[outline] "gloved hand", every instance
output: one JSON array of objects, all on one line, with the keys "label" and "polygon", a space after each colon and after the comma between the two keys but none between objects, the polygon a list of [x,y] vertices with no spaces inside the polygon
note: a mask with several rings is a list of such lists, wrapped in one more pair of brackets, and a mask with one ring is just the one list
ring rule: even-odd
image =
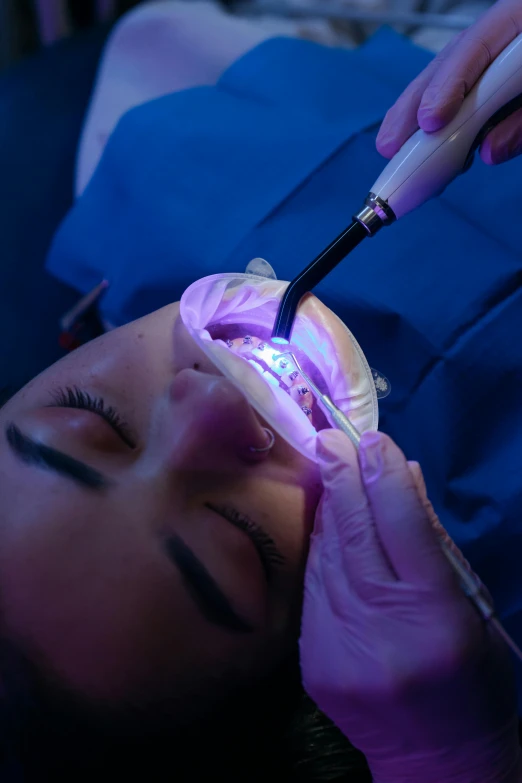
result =
[{"label": "gloved hand", "polygon": [[[419,127],[428,132],[442,128],[456,115],[465,97],[483,72],[497,56],[522,30],[522,2],[518,0],[498,0],[474,25],[456,36],[406,89],[386,115],[377,138],[377,148],[382,155],[390,159]],[[489,133],[482,145],[480,152],[483,161],[489,164],[502,163],[522,152],[522,110],[518,110]]]},{"label": "gloved hand", "polygon": [[318,706],[366,756],[376,783],[513,783],[522,779],[514,684],[508,650],[486,625],[463,593],[441,549],[421,479],[389,438],[379,433],[364,433],[358,459],[354,447],[341,432],[330,430],[320,434],[317,445],[325,493],[317,513],[306,573],[300,649],[303,686]]}]

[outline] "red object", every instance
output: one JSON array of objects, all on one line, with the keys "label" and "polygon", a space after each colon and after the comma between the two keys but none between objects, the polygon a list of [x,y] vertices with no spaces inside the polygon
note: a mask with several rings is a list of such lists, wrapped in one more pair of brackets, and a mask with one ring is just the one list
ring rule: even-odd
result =
[{"label": "red object", "polygon": [[82,344],[80,342],[73,334],[65,332],[60,333],[59,341],[60,347],[65,350],[71,352],[77,348]]}]

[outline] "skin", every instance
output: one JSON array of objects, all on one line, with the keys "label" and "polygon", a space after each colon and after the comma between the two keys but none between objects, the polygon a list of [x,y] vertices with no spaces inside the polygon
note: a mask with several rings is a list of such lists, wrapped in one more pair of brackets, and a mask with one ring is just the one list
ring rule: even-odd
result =
[{"label": "skin", "polygon": [[[428,132],[434,132],[444,127],[456,116],[465,98],[485,70],[522,31],[522,7],[519,0],[497,0],[474,24],[454,37],[450,42],[408,86],[388,112],[383,122],[377,138],[377,147],[380,153],[388,158],[393,157],[407,140],[419,127]],[[519,109],[498,125],[487,135],[480,148],[481,159],[490,166],[502,163],[522,153],[522,110]]]},{"label": "skin", "polygon": [[[297,635],[307,543],[321,489],[317,468],[279,438],[268,453],[251,452],[250,446],[263,447],[267,440],[263,423],[235,387],[218,374],[181,325],[177,303],[106,335],[65,357],[22,389],[0,411],[0,632],[20,645],[49,674],[80,695],[101,702],[113,703],[170,692],[183,696],[205,681],[244,680],[270,672],[294,647]],[[124,439],[98,412],[55,406],[57,391],[72,386],[114,408],[126,423]],[[204,569],[229,604],[226,611],[201,598],[194,562]],[[84,479],[56,470],[56,450],[85,465]],[[264,559],[249,536],[232,518],[238,512],[262,530]]]}]

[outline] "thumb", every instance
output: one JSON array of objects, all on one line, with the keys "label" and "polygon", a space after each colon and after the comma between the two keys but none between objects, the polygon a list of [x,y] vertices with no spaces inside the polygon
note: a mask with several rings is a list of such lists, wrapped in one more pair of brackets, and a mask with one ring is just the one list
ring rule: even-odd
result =
[{"label": "thumb", "polygon": [[422,470],[418,462],[408,461],[408,467],[413,478],[418,495],[423,507],[432,526],[438,537],[451,547],[463,562],[466,562],[463,557],[462,553],[458,549],[441,523],[427,494],[427,490],[423,475]]},{"label": "thumb", "polygon": [[421,468],[418,462],[409,461],[408,466],[416,487],[419,497],[434,530],[441,541],[448,547],[464,566],[475,578],[483,593],[491,603],[492,601],[491,596],[479,578],[472,569],[470,564],[448,533],[442,524],[431,502],[428,497],[426,486]]},{"label": "thumb", "polygon": [[497,165],[507,161],[517,156],[522,153],[522,109],[519,109],[494,128],[487,136],[481,147],[480,154],[483,161],[489,165]]},{"label": "thumb", "polygon": [[395,580],[395,575],[381,546],[361,475],[357,453],[354,446],[345,434],[336,430],[327,430],[319,433],[317,451],[325,490],[321,510],[323,541],[322,546],[322,572],[331,594],[338,594],[337,584],[344,574],[353,589],[363,598],[368,598],[375,591],[375,585]]},{"label": "thumb", "polygon": [[353,490],[352,484],[356,486],[356,495],[365,498],[360,485],[357,455],[355,448],[347,436],[340,431],[331,429],[319,432],[316,443],[316,455],[318,460],[324,491],[323,497],[316,518],[314,533],[322,532],[327,536],[339,535],[342,528],[342,520],[344,516],[346,504],[346,498]]}]

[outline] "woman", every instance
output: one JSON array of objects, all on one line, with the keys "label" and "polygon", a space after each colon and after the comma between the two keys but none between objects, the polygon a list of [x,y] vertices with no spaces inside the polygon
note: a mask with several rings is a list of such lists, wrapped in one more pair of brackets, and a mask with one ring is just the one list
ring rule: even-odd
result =
[{"label": "woman", "polygon": [[[37,780],[80,774],[73,766],[91,746],[85,767],[92,776],[105,761],[99,735],[94,746],[89,723],[126,745],[135,728],[140,739],[135,749],[124,748],[128,763],[155,775],[165,764],[165,753],[174,754],[176,773],[209,774],[208,764],[241,779],[248,756],[262,779],[273,768],[285,770],[278,743],[292,743],[289,724],[300,703],[295,658],[307,542],[321,490],[317,466],[269,429],[232,382],[223,378],[187,331],[175,303],[87,344],[41,374],[5,404],[1,411],[0,477],[2,500],[0,585],[3,635],[39,670],[38,681],[62,724],[75,714],[79,724],[66,741],[63,733],[34,721],[43,760],[28,738],[29,767],[36,763]],[[318,304],[307,306],[314,318],[333,332],[344,356],[337,369],[355,389],[352,340],[332,313]],[[196,758],[194,730],[209,756]],[[149,733],[157,739],[143,760],[143,744]],[[341,774],[351,762],[349,749],[346,761],[331,761]],[[62,750],[52,737],[53,731],[71,746]],[[297,403],[290,403],[310,428]],[[354,753],[354,768],[365,769]],[[159,751],[166,730],[169,743]],[[10,670],[5,671],[6,682],[12,687]],[[282,286],[261,280],[262,287]]]},{"label": "woman", "polygon": [[[181,773],[188,769],[197,777],[198,762],[229,769],[224,762],[242,766],[238,746],[246,751],[267,740],[266,729],[282,739],[281,725],[274,719],[268,726],[263,706],[272,692],[265,683],[290,656],[295,636],[306,535],[320,491],[317,472],[277,438],[273,439],[242,398],[190,347],[185,347],[184,362],[164,375],[171,359],[170,338],[175,311],[173,306],[101,338],[47,372],[14,398],[2,413],[7,502],[3,561],[5,565],[4,612],[9,636],[45,674],[37,680],[46,704],[71,705],[62,691],[75,693],[80,727],[95,723],[128,744],[134,726],[141,736],[149,725],[154,736],[176,727],[174,754]],[[260,595],[265,577],[252,537],[275,567],[285,557],[291,572],[274,594],[273,613],[265,613]],[[248,594],[216,555],[217,545],[242,556],[233,562],[249,581]],[[164,765],[165,755],[141,745],[127,750],[131,765],[147,758]],[[35,482],[46,503],[38,509],[21,501],[28,480]],[[71,732],[70,755],[78,761],[78,737],[90,747],[91,733]],[[203,545],[202,530],[224,538],[200,554],[195,549]],[[48,760],[58,758],[48,741],[53,729],[39,734]],[[349,735],[354,730],[330,703],[328,711]],[[217,593],[213,568],[236,595]],[[194,758],[195,735],[204,745],[207,759]],[[286,510],[285,518],[269,524],[273,505]],[[180,641],[180,624],[168,625],[174,611],[187,628]],[[230,489],[235,502],[249,507],[230,508],[224,491]],[[78,254],[88,253],[90,237],[84,233]],[[83,204],[89,208],[97,189],[88,189]],[[115,524],[92,528],[108,514]],[[278,717],[287,724],[288,712],[278,704]],[[67,233],[66,229],[56,243],[55,260]],[[252,693],[252,680],[260,687],[262,699]],[[213,525],[221,516],[232,528]],[[202,450],[213,436],[213,452]],[[59,760],[69,777],[72,767]],[[281,776],[285,769],[280,760],[276,769]],[[328,514],[326,503],[317,521]],[[163,517],[173,519],[167,531]],[[227,721],[235,709],[236,723]],[[111,314],[118,311],[113,297]],[[364,732],[357,743],[364,748]],[[253,777],[250,755],[248,777]],[[207,479],[202,493],[201,474]],[[113,409],[119,400],[123,411]]]},{"label": "woman", "polygon": [[[320,776],[322,750],[314,751],[318,736],[330,750],[327,772],[342,775],[352,767],[367,777],[365,762],[303,696],[299,684],[296,649],[307,536],[321,489],[316,468],[278,437],[271,452],[263,452],[267,436],[255,414],[233,388],[216,384],[215,370],[177,330],[173,354],[172,333],[179,306],[175,303],[85,346],[32,382],[2,408],[2,479],[6,502],[3,512],[7,574],[3,592],[10,649],[5,668],[9,690],[7,726],[22,726],[23,764],[38,779],[77,778],[101,773],[109,746],[121,774],[140,765],[149,774],[157,774],[169,760],[177,773],[206,776],[215,769],[241,780],[248,762],[248,776],[263,778],[297,764],[303,778]],[[115,90],[97,92],[85,130],[78,169],[81,182],[85,156],[93,147],[98,157],[118,116],[129,107],[129,88],[118,82],[118,47],[135,62],[131,96],[148,99],[155,72],[149,73],[146,47],[141,60],[133,48],[141,23],[132,15],[117,29],[100,74]],[[180,370],[200,365],[174,409],[171,393],[173,360]],[[28,453],[28,437],[65,454],[51,469],[47,460]],[[249,39],[216,60],[220,67],[266,36],[238,23]],[[183,553],[166,534],[167,519],[190,523]],[[187,553],[197,542],[194,551],[212,577],[212,587],[202,591]],[[157,34],[165,30],[159,3],[143,10],[145,26]],[[174,68],[163,68],[163,91],[192,85]],[[147,490],[137,480],[135,456],[155,453],[156,467],[145,467]],[[27,481],[37,483],[42,505],[32,511],[21,503]],[[194,61],[197,78],[217,76],[215,56]],[[118,109],[101,128],[95,125],[99,95],[103,105]],[[118,531],[104,524],[91,538],[93,519],[116,518]],[[91,543],[70,538],[72,518]],[[214,437],[209,438],[208,410],[215,416]],[[206,528],[215,531],[198,552]],[[198,21],[205,18],[199,9],[186,7]],[[15,730],[11,750],[18,751],[21,742]],[[210,458],[204,471],[201,464],[202,447]],[[20,696],[31,682],[27,704]],[[197,717],[197,743],[190,731]],[[196,408],[186,397],[201,397]],[[96,161],[86,164],[89,177]],[[188,473],[193,488],[188,499]],[[19,524],[27,533],[18,539]],[[176,442],[168,433],[177,428]],[[23,655],[22,675],[16,674]],[[142,735],[158,738],[147,743]]]},{"label": "woman", "polygon": [[[171,766],[179,780],[192,780],[216,770],[230,780],[265,780],[268,774],[296,780],[371,780],[365,761],[299,695],[295,657],[305,555],[322,484],[317,466],[269,429],[236,386],[220,374],[206,352],[186,329],[176,303],[97,339],[51,367],[12,398],[0,412],[1,555],[3,735],[29,780],[87,780],[99,775],[145,774],[154,781]],[[504,649],[488,634],[461,593],[415,490],[420,476],[372,432],[363,437],[361,466],[370,508],[347,446],[328,429],[317,448],[326,495],[316,521],[307,577],[301,644],[302,667],[306,686],[342,730],[370,755],[373,780],[425,780],[451,772],[455,781],[491,780],[518,783],[519,759],[513,691]],[[309,301],[305,306],[309,332],[312,316],[324,335],[333,334],[341,357],[331,376],[345,375],[358,426],[368,415],[357,377],[362,371],[350,335],[324,307]],[[237,358],[265,351],[253,336],[228,338],[221,331],[216,343]],[[245,280],[236,290],[245,319],[245,287],[281,288],[280,284]],[[291,403],[297,423],[310,426],[298,389]],[[375,663],[392,640],[387,667]],[[421,714],[417,737],[411,732]]]}]

